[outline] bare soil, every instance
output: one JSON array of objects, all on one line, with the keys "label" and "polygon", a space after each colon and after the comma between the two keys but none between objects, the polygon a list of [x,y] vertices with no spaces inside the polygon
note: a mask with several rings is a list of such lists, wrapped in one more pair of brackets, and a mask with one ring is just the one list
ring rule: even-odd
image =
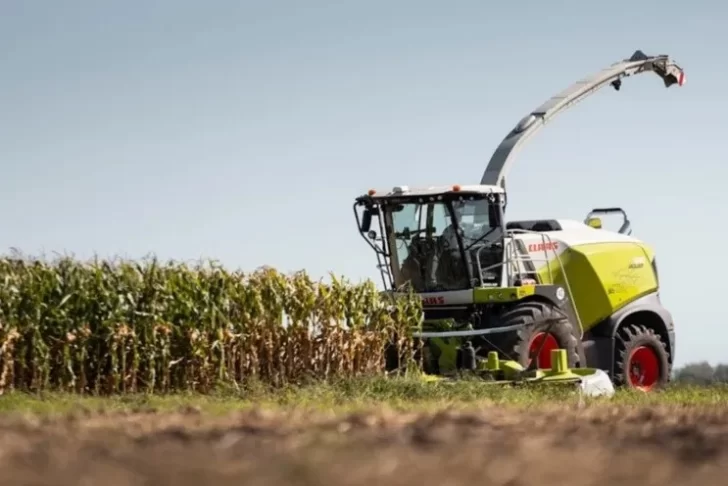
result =
[{"label": "bare soil", "polygon": [[380,410],[343,416],[306,412],[247,411],[219,417],[206,416],[193,409],[176,413],[78,414],[61,418],[0,418],[0,485],[156,485],[274,486],[279,485],[464,485],[641,485],[728,485],[728,408],[670,408],[598,407],[579,410],[551,408],[529,410],[492,408],[469,412],[398,413]]}]

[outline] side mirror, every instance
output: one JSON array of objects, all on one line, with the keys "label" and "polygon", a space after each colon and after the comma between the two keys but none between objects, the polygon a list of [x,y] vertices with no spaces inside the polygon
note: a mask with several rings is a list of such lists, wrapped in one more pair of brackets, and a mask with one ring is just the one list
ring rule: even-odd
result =
[{"label": "side mirror", "polygon": [[587,220],[586,224],[591,227],[597,229],[602,229],[602,222],[601,218],[596,217],[592,217]]},{"label": "side mirror", "polygon": [[367,208],[368,209],[365,209],[363,213],[362,220],[360,228],[361,232],[364,233],[368,232],[371,226],[372,218],[372,214],[371,210]]}]

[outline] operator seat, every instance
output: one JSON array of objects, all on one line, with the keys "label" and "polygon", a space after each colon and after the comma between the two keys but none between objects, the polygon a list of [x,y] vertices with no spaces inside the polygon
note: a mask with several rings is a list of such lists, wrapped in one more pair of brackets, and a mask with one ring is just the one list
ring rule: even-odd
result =
[{"label": "operator seat", "polygon": [[427,268],[433,256],[433,243],[419,236],[414,236],[408,246],[408,255],[401,264],[401,270],[405,279],[412,281],[416,288],[422,288],[423,284],[423,270]]}]

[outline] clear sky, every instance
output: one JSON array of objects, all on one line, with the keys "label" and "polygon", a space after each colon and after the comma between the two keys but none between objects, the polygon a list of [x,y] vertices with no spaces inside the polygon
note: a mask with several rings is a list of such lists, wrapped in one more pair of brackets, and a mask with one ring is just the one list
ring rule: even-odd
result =
[{"label": "clear sky", "polygon": [[728,325],[722,279],[726,266],[716,243],[726,237],[722,216],[728,197],[725,188],[726,66],[722,65],[728,43],[728,7],[715,0],[688,2],[480,1],[235,1],[143,0],[118,2],[5,0],[0,3],[0,165],[0,206],[3,215],[2,252],[14,246],[29,254],[68,252],[80,257],[122,255],[133,259],[151,253],[174,259],[216,258],[230,267],[252,270],[265,263],[286,272],[304,268],[318,278],[330,271],[353,279],[378,278],[374,255],[358,233],[352,213],[353,199],[373,186],[477,183],[494,148],[521,117],[571,83],[641,49],[648,54],[669,54],[687,70],[687,85],[665,89],[658,77],[648,74],[625,80],[620,93],[607,88],[558,117],[522,149],[508,178],[509,218],[583,218],[591,207],[620,205],[629,212],[635,235],[654,245],[660,269],[663,302],[673,311],[677,326],[677,364],[698,360],[727,361]]}]

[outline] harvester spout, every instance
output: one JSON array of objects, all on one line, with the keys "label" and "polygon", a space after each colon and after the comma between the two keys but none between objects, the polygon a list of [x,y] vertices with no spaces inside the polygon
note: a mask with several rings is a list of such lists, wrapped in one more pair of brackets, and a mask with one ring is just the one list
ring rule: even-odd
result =
[{"label": "harvester spout", "polygon": [[494,152],[482,177],[481,184],[504,186],[504,182],[511,163],[518,149],[534,134],[559,113],[588,97],[604,86],[610,85],[619,91],[623,78],[648,71],[655,72],[663,81],[666,88],[675,84],[682,86],[685,82],[685,72],[666,55],[648,56],[638,49],[630,58],[613,64],[591,76],[581,80],[554,96],[522,119],[508,134]]}]

